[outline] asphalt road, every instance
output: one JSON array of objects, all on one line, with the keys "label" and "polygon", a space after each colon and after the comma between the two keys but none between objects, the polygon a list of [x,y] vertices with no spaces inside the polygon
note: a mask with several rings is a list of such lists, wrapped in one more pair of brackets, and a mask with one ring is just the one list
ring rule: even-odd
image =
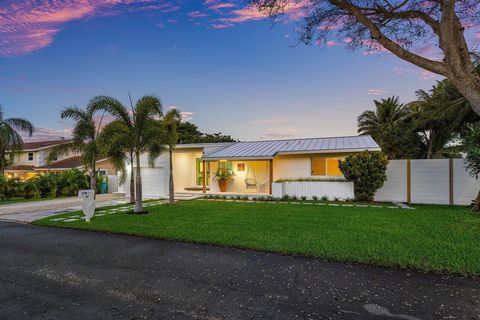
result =
[{"label": "asphalt road", "polygon": [[154,240],[126,236],[50,228],[0,221],[0,319],[7,319],[280,319],[480,319],[480,280],[425,274],[409,271],[322,261],[318,260],[203,245]]}]

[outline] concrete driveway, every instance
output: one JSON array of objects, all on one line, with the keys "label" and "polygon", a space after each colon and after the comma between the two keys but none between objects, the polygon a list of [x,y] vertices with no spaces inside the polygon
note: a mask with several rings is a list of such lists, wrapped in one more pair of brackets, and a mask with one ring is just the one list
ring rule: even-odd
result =
[{"label": "concrete driveway", "polygon": [[458,319],[480,319],[480,281],[468,278],[427,274],[402,270],[339,263],[228,248],[147,239],[135,237],[0,222],[0,318],[5,319],[208,319],[212,320],[233,319],[373,319],[377,320]]},{"label": "concrete driveway", "polygon": [[[75,197],[49,200],[26,202],[0,206],[0,220],[9,220],[25,222],[31,222],[38,219],[63,212],[77,210],[81,209],[82,199]],[[126,203],[128,201],[123,194],[101,194],[96,197],[97,207]]]}]

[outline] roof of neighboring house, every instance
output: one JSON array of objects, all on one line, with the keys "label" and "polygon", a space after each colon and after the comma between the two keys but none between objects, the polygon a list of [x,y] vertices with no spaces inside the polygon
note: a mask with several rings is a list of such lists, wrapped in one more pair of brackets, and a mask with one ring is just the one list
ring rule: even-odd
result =
[{"label": "roof of neighboring house", "polygon": [[45,170],[52,169],[66,169],[77,168],[83,165],[82,163],[81,156],[75,156],[73,157],[72,157],[61,160],[42,166],[36,168],[36,170],[40,170],[47,169]]},{"label": "roof of neighboring house", "polygon": [[205,154],[203,159],[208,160],[235,159],[271,159],[280,154],[324,153],[341,152],[358,152],[367,150],[372,151],[380,151],[380,148],[370,135],[363,135],[361,136],[333,137],[323,138],[294,139],[282,140],[257,141],[243,142],[238,142],[230,146]]},{"label": "roof of neighboring house", "polygon": [[24,146],[23,151],[32,151],[42,149],[60,144],[67,143],[71,141],[69,140],[61,139],[63,140],[42,141],[34,142],[30,142],[24,143]]},{"label": "roof of neighboring house", "polygon": [[4,169],[7,171],[30,171],[34,169],[35,167],[32,165],[18,165],[14,166],[10,166]]}]

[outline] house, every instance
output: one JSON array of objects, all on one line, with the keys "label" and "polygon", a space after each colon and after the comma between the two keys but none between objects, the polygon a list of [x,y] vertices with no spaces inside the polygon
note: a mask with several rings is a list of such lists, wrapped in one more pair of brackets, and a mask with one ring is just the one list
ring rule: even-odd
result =
[{"label": "house", "polygon": [[[220,192],[215,174],[219,168],[231,169],[234,174],[233,179],[228,181],[227,193],[238,194],[247,194],[268,195],[272,193],[272,183],[280,179],[299,179],[306,178],[331,179],[343,179],[337,161],[349,155],[365,151],[381,151],[378,145],[369,135],[360,136],[256,141],[226,143],[178,144],[173,154],[173,165],[175,192],[179,193],[183,192],[216,193]],[[168,195],[169,163],[169,157],[167,153],[156,159],[154,168],[149,168],[146,155],[141,156],[141,167],[144,197],[160,197]],[[119,191],[128,193],[129,187],[129,178],[126,183],[119,186]]]},{"label": "house", "polygon": [[[12,165],[6,168],[5,173],[9,178],[14,178],[27,179],[48,172],[60,172],[66,170],[76,168],[82,170],[84,169],[79,154],[73,153],[60,157],[51,163],[47,163],[46,160],[53,147],[57,145],[70,142],[68,140],[64,139],[60,140],[33,142],[25,143],[23,151],[18,155],[16,156]],[[116,173],[111,162],[107,159],[101,159],[97,164],[100,175],[115,175]]]}]

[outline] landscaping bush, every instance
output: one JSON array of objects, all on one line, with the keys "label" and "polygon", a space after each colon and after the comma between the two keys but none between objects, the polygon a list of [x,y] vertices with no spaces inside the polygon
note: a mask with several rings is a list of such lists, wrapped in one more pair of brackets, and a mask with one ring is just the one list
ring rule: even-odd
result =
[{"label": "landscaping bush", "polygon": [[31,179],[26,181],[22,183],[23,197],[26,199],[30,199],[38,197],[39,191],[39,189],[38,184],[33,180]]},{"label": "landscaping bush", "polygon": [[347,180],[354,182],[354,187],[355,199],[358,201],[373,201],[374,195],[377,190],[382,187],[387,178],[386,174],[386,170],[388,163],[387,157],[381,153],[377,152],[370,152],[366,151],[360,154],[349,156],[342,161],[339,161],[339,165],[340,169]]}]

